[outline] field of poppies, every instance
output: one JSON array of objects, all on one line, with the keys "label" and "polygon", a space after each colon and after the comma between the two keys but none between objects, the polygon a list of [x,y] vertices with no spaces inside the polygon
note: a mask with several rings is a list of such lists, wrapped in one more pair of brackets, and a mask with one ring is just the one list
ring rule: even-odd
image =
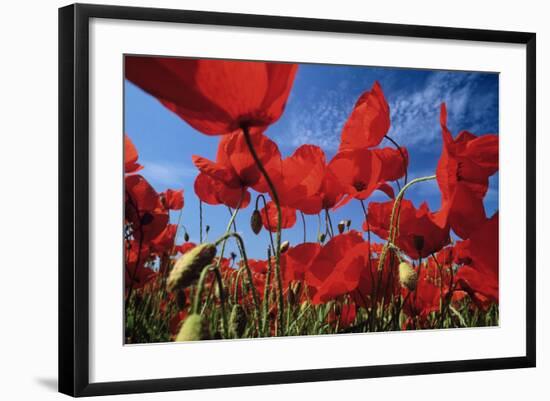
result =
[{"label": "field of poppies", "polygon": [[[448,129],[446,103],[440,103],[441,154],[432,175],[408,179],[409,151],[387,135],[390,128],[390,108],[379,82],[364,90],[343,125],[338,151],[329,161],[320,146],[307,144],[297,147],[289,157],[282,157],[276,139],[265,134],[283,113],[299,66],[295,64],[129,56],[125,57],[125,77],[195,129],[199,134],[219,137],[215,161],[196,154],[192,160],[197,172],[193,193],[179,188],[158,193],[139,171],[143,168],[130,131],[124,135],[125,203],[124,239],[125,247],[125,338],[126,344],[203,340],[494,326],[499,320],[498,212],[487,217],[484,204],[491,176],[498,172],[498,134],[477,135],[464,130],[455,135]],[[431,211],[425,202],[417,208],[407,196],[408,189],[436,180],[441,196],[441,209]],[[252,233],[265,235],[265,258],[247,258],[248,240],[235,225],[236,214],[248,216]],[[203,204],[231,210],[226,222],[216,221],[226,232],[217,238],[208,238],[209,226],[203,223]],[[344,211],[354,203],[363,209],[361,229],[349,219],[333,221],[334,210]],[[304,215],[319,215],[318,238],[306,240]],[[284,237],[289,230],[301,230],[300,220],[304,221],[304,242],[291,243]],[[184,214],[184,197],[199,197],[201,210]],[[186,220],[200,221],[200,233],[192,236],[184,229]],[[388,200],[379,203],[370,199],[374,191],[381,191]],[[228,243],[236,244],[237,252],[228,252]],[[380,145],[385,138],[393,147]],[[183,242],[175,240],[184,231]]]}]

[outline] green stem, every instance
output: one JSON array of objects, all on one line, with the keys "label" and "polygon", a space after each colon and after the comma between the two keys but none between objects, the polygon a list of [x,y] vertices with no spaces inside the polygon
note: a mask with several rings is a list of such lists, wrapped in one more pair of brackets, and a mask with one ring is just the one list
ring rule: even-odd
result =
[{"label": "green stem", "polygon": [[304,214],[301,210],[300,213],[302,219],[303,227],[303,241],[304,243],[307,242],[306,231],[306,223]]},{"label": "green stem", "polygon": [[205,280],[207,276],[210,271],[210,266],[206,266],[201,272],[196,288],[195,296],[193,302],[192,309],[192,313],[197,314],[199,313],[199,306],[201,302],[202,295],[204,287]]},{"label": "green stem", "polygon": [[220,243],[225,241],[232,236],[236,240],[245,265],[245,267],[247,274],[255,306],[255,321],[259,323],[260,315],[260,308],[259,297],[255,286],[254,286],[252,273],[249,266],[246,251],[244,246],[244,242],[241,237],[238,233],[231,232],[227,233],[218,239],[215,243],[216,247]]},{"label": "green stem", "polygon": [[200,243],[203,243],[203,213],[202,200],[199,200],[199,211],[200,229],[200,236],[199,234],[200,239]]},{"label": "green stem", "polygon": [[389,243],[394,244],[397,229],[394,225],[394,221],[396,216],[396,212],[407,189],[413,185],[417,183],[431,180],[436,179],[436,175],[431,175],[433,176],[422,177],[412,180],[403,187],[395,199],[390,218],[390,223],[388,239],[387,243],[385,244],[380,257],[378,269],[382,269],[384,265],[387,252],[389,248]]},{"label": "green stem", "polygon": [[268,267],[266,276],[266,280],[264,288],[263,300],[262,309],[262,331],[264,336],[269,336],[268,318],[269,306],[270,291],[272,270],[271,255],[271,251],[268,246],[268,254],[267,261]]},{"label": "green stem", "polygon": [[250,135],[249,128],[243,125],[242,129],[244,137],[250,152],[255,162],[263,176],[271,192],[271,196],[277,208],[277,223],[276,242],[274,251],[275,253],[275,273],[277,281],[279,303],[277,331],[279,337],[284,326],[284,300],[282,282],[280,267],[281,230],[282,222],[282,213],[279,198],[275,187],[269,175],[265,169],[254,148]]}]

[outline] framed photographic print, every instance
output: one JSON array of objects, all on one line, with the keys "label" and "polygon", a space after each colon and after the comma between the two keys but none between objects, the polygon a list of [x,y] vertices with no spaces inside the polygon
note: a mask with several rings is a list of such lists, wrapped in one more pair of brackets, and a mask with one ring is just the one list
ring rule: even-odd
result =
[{"label": "framed photographic print", "polygon": [[59,321],[59,391],[74,396],[83,396],[529,367],[535,366],[535,33],[528,33],[207,12],[77,4],[59,9],[60,156]]}]

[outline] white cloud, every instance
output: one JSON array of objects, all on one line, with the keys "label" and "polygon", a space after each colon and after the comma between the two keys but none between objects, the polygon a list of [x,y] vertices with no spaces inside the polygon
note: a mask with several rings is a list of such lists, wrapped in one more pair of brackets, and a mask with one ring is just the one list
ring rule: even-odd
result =
[{"label": "white cloud", "polygon": [[162,162],[140,161],[140,162],[144,167],[141,173],[143,175],[154,184],[162,185],[168,187],[180,187],[191,178],[194,178],[197,174],[197,169],[191,166],[166,162]]},{"label": "white cloud", "polygon": [[[284,140],[280,142],[294,148],[307,143],[317,145],[328,151],[336,151],[339,145],[341,129],[348,116],[353,106],[353,100],[346,96],[346,90],[334,90],[324,91],[321,98],[318,90],[312,89],[311,93],[300,104],[296,111],[291,117],[289,130],[285,135]],[[343,85],[347,86],[348,82]]]},{"label": "white cloud", "polygon": [[456,127],[456,131],[466,129],[478,134],[483,134],[487,127],[487,114],[496,112],[498,93],[494,91],[481,92],[479,88],[479,75],[451,72],[437,72],[428,78],[424,85],[413,93],[405,92],[389,100],[390,104],[392,126],[389,134],[401,144],[410,146],[419,145],[431,145],[440,138],[441,130],[439,123],[440,104],[446,101],[448,112],[448,121],[450,128]]}]

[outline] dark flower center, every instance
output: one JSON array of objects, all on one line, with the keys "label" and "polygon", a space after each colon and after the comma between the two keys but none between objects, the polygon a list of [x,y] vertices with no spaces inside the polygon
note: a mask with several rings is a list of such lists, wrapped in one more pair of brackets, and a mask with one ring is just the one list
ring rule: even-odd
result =
[{"label": "dark flower center", "polygon": [[364,182],[360,181],[355,181],[353,185],[355,189],[359,192],[365,190],[367,186]]}]

